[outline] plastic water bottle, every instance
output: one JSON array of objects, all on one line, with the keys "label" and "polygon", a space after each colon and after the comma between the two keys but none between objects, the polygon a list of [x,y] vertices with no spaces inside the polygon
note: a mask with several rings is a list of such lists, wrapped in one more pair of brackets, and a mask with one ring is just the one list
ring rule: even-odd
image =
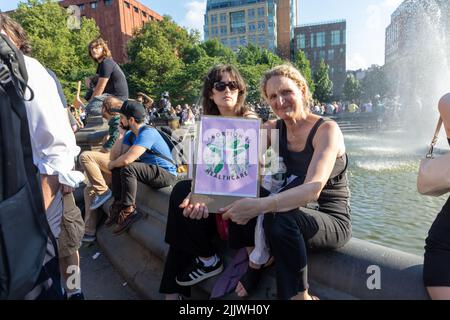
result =
[{"label": "plastic water bottle", "polygon": [[287,170],[286,166],[282,157],[278,157],[278,166],[277,171],[273,172],[271,178],[271,186],[270,190],[273,194],[277,193],[285,186],[286,182],[286,176]]}]

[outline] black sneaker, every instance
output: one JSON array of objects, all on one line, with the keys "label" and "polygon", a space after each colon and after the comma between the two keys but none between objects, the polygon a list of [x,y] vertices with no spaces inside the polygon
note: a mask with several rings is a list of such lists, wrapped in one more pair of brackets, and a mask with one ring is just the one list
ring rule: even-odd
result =
[{"label": "black sneaker", "polygon": [[78,293],[74,294],[71,296],[66,299],[68,300],[85,300],[84,294],[82,293]]},{"label": "black sneaker", "polygon": [[193,265],[189,267],[180,275],[176,277],[176,281],[178,285],[183,286],[191,286],[196,284],[206,279],[214,276],[220,274],[223,270],[223,265],[220,259],[216,257],[216,262],[212,266],[206,267],[199,258],[196,258]]}]

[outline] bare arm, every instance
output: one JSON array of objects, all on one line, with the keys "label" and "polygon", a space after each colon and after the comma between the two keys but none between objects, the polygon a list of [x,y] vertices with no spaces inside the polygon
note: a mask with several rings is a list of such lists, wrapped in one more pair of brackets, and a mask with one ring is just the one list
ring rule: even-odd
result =
[{"label": "bare arm", "polygon": [[344,154],[343,141],[343,136],[337,124],[333,122],[325,122],[319,129],[313,141],[314,153],[308,169],[304,184],[278,194],[276,202],[272,200],[270,202],[272,206],[264,210],[264,213],[275,211],[283,212],[304,206],[308,203],[318,199],[323,188],[329,179],[340,151]]},{"label": "bare arm", "polygon": [[96,86],[92,95],[91,100],[95,97],[103,94],[104,91],[108,81],[109,81],[109,78],[99,78]]},{"label": "bare arm", "polygon": [[129,147],[127,151],[121,155],[116,159],[111,161],[108,166],[111,171],[114,168],[127,166],[137,160],[146,150],[146,148],[138,145],[134,145],[130,147]]},{"label": "bare arm", "polygon": [[245,224],[252,218],[261,213],[278,212],[284,212],[304,206],[308,203],[318,199],[323,188],[327,182],[335,165],[335,162],[340,153],[344,153],[345,151],[342,133],[336,123],[332,122],[325,122],[319,129],[313,141],[314,153],[308,169],[304,184],[280,193],[271,197],[251,199],[241,199],[220,210],[223,214],[223,219],[230,219],[239,224]]},{"label": "bare arm", "polygon": [[130,148],[128,147],[130,146],[123,144],[124,135],[123,137],[122,133],[117,140],[115,142],[110,152],[110,160],[115,160],[120,157],[123,153],[127,151],[126,147]]},{"label": "bare arm", "polygon": [[448,93],[441,98],[439,102],[439,106],[438,106],[440,114],[443,120],[444,125],[447,137],[450,138],[450,93]]},{"label": "bare arm", "polygon": [[58,176],[56,175],[49,175],[41,174],[41,185],[43,196],[45,210],[47,211],[54,198],[56,194],[59,189],[60,185],[58,181]]}]

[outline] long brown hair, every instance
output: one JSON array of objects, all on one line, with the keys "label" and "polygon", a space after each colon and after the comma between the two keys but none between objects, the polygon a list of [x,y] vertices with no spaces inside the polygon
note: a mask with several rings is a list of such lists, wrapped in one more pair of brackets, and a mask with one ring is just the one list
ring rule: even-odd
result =
[{"label": "long brown hair", "polygon": [[0,29],[2,29],[6,32],[7,36],[11,39],[21,52],[25,54],[31,54],[31,46],[28,40],[26,32],[20,24],[14,20],[4,13],[0,13]]},{"label": "long brown hair", "polygon": [[238,70],[234,66],[227,64],[220,64],[213,67],[208,73],[204,79],[203,90],[202,89],[203,102],[202,102],[205,115],[221,115],[217,105],[215,103],[211,98],[212,91],[215,82],[220,82],[224,73],[229,73],[230,77],[237,82],[239,91],[237,101],[235,108],[235,114],[241,116],[242,116],[249,110],[244,104],[247,92],[246,84]]},{"label": "long brown hair", "polygon": [[91,49],[97,46],[102,46],[103,50],[103,59],[111,57],[111,52],[108,47],[107,43],[103,38],[99,37],[90,42],[88,46],[88,52],[90,57],[97,62],[97,60],[93,58],[91,51]]}]

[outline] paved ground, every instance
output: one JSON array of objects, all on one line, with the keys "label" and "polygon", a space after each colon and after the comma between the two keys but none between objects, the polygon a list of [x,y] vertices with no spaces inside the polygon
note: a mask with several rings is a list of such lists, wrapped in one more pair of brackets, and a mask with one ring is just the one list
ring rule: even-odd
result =
[{"label": "paved ground", "polygon": [[82,275],[82,288],[87,300],[139,300],[139,298],[128,285],[124,279],[116,272],[110,262],[102,252],[96,243],[89,246],[84,244],[80,251],[80,260]]}]

